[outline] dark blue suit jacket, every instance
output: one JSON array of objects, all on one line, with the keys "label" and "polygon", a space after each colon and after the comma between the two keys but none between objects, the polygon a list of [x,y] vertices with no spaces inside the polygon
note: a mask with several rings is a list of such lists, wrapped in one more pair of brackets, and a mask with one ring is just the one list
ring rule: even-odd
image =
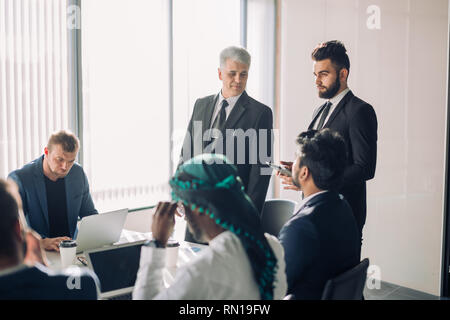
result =
[{"label": "dark blue suit jacket", "polygon": [[[8,178],[14,180],[18,185],[23,204],[23,209],[29,226],[44,238],[49,237],[49,222],[47,200],[45,183],[43,169],[43,155],[41,157],[25,165],[23,168],[16,170],[9,174]],[[65,185],[68,221],[71,238],[76,238],[76,228],[78,217],[83,217],[98,213],[94,206],[89,190],[89,186],[87,178],[82,168],[79,164],[75,163],[65,178]]]},{"label": "dark blue suit jacket", "polygon": [[286,270],[288,286],[288,294],[294,294],[296,299],[320,299],[326,282],[330,279],[344,272],[359,263],[359,251],[360,243],[359,232],[349,204],[338,193],[329,191],[318,195],[307,202],[283,227],[279,234],[279,238],[285,252]]},{"label": "dark blue suit jacket", "polygon": [[76,267],[67,269],[62,272],[55,272],[37,263],[34,267],[26,267],[15,272],[0,277],[0,300],[38,300],[96,300],[98,296],[98,287],[99,283],[98,279],[94,273],[88,269],[83,269]]}]

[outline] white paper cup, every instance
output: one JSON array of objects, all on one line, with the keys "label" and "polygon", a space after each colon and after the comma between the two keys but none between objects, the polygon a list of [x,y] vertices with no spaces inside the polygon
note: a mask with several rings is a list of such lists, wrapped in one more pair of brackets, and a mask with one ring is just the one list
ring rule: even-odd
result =
[{"label": "white paper cup", "polygon": [[180,245],[178,241],[174,240],[169,240],[166,246],[166,267],[176,267],[177,264],[179,247]]},{"label": "white paper cup", "polygon": [[65,268],[73,264],[76,256],[76,252],[77,244],[75,240],[65,240],[60,242],[59,247],[60,251],[61,261],[62,268]]}]

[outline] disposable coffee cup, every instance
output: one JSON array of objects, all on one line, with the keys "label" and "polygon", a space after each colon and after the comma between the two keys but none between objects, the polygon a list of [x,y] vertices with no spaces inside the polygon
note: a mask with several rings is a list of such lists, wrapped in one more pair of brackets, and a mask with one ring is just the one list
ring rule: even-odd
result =
[{"label": "disposable coffee cup", "polygon": [[76,256],[76,252],[77,244],[75,240],[62,240],[59,245],[61,260],[61,264],[63,268],[65,268],[73,264]]},{"label": "disposable coffee cup", "polygon": [[166,267],[176,267],[178,258],[178,254],[180,243],[176,240],[168,240],[168,241],[166,245]]}]

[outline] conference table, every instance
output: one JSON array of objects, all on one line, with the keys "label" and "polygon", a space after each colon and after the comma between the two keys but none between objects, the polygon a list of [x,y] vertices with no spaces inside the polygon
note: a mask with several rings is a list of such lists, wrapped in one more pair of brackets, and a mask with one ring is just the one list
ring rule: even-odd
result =
[{"label": "conference table", "polygon": [[[175,267],[166,267],[163,271],[163,275],[164,285],[167,287],[172,284],[176,274],[177,268],[181,267],[197,257],[203,249],[208,246],[184,241],[180,241],[177,264]],[[142,233],[124,229],[118,242],[112,245],[120,245],[122,244],[152,239],[152,235],[151,232],[147,233]],[[60,256],[59,252],[53,251],[46,251],[47,260],[49,269],[60,270],[62,269]],[[74,265],[82,267],[85,265],[78,259],[75,259]],[[84,253],[77,254],[77,258],[79,257],[84,258]]]}]

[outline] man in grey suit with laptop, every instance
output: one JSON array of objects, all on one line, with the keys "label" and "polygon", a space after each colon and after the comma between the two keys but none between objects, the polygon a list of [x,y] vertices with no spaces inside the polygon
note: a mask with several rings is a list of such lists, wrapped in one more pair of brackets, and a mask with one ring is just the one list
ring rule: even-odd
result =
[{"label": "man in grey suit with laptop", "polygon": [[223,154],[236,166],[246,192],[253,202],[258,212],[261,213],[264,203],[270,179],[271,169],[266,167],[265,162],[272,160],[272,138],[273,118],[271,109],[267,106],[250,97],[245,91],[251,59],[250,54],[243,48],[232,46],[224,49],[220,55],[220,66],[218,70],[218,76],[223,85],[219,93],[198,99],[195,103],[192,116],[189,123],[181,154],[181,164],[199,154],[206,153],[212,153]]},{"label": "man in grey suit with laptop", "polygon": [[12,180],[18,185],[23,204],[23,209],[29,226],[42,236],[41,245],[44,249],[59,251],[59,242],[74,238],[77,232],[77,219],[98,213],[94,205],[89,189],[89,183],[82,167],[75,161],[80,145],[79,139],[70,131],[62,130],[52,134],[49,139],[43,155],[19,169],[10,173],[8,179]]}]

